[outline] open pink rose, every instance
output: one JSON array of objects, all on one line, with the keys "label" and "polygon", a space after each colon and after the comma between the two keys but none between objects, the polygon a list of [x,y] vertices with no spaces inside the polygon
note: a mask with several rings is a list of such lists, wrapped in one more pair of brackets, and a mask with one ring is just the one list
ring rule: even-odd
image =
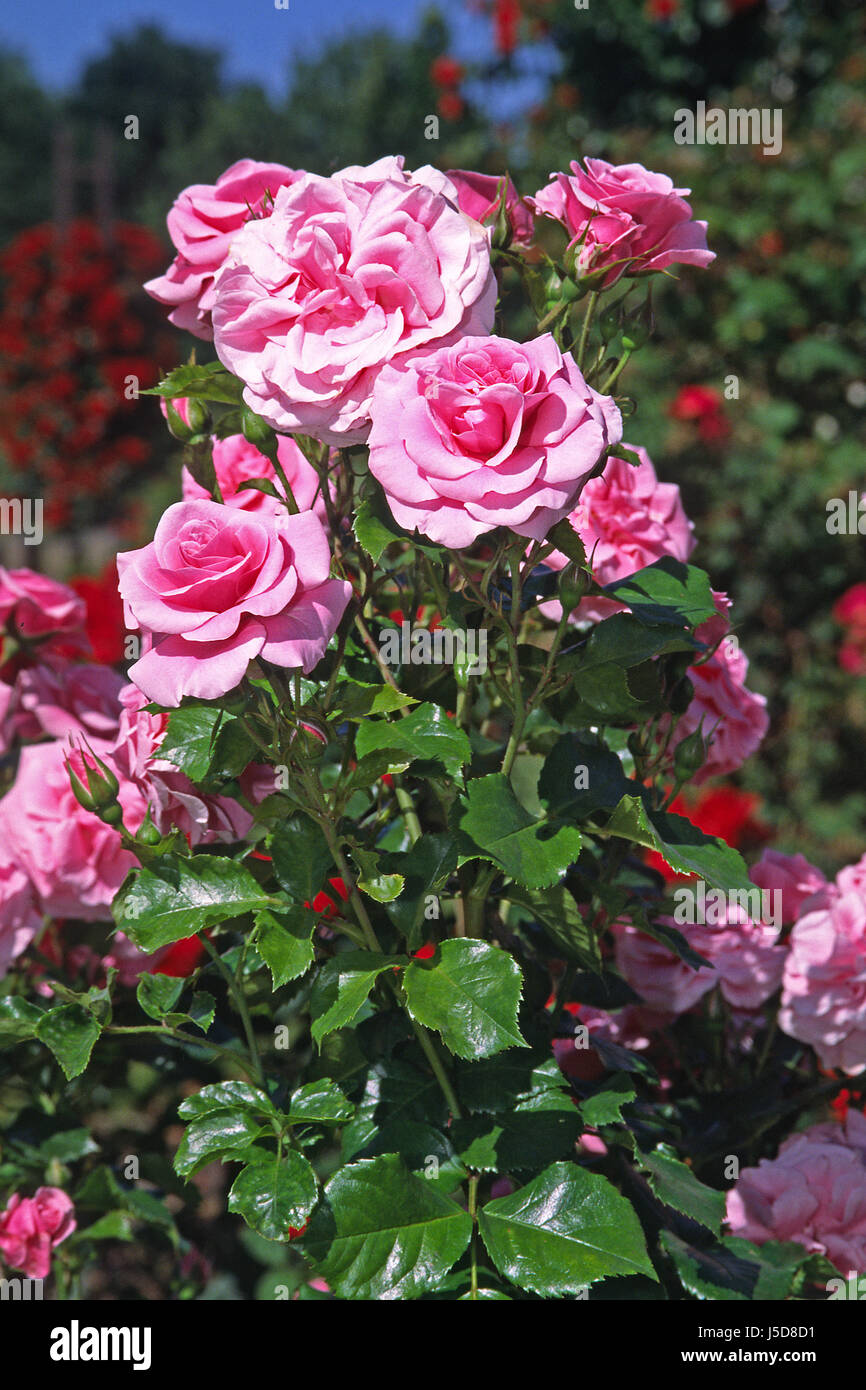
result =
[{"label": "open pink rose", "polygon": [[278,164],[269,164],[243,159],[235,163],[218,178],[215,185],[194,185],[185,189],[176,200],[167,218],[168,230],[178,254],[165,274],[147,283],[144,288],[155,299],[171,308],[170,321],[200,338],[212,338],[211,313],[214,301],[214,281],[226,260],[233,237],[250,218],[262,219],[268,217],[272,198],[279,189],[302,177],[300,173]]},{"label": "open pink rose", "polygon": [[52,665],[40,665],[19,671],[0,729],[0,752],[5,751],[13,740],[36,740],[47,735],[58,738],[79,733],[107,740],[116,734],[120,709],[118,697],[124,682],[123,678],[107,666],[56,662]]},{"label": "open pink rose", "polygon": [[488,233],[442,193],[406,174],[393,158],[368,169],[350,169],[326,178],[310,174],[277,194],[271,217],[247,223],[234,242],[229,263],[219,279],[213,315],[215,346],[222,362],[244,381],[247,404],[282,432],[300,431],[337,446],[365,440],[369,428],[371,392],[381,366],[408,352],[492,328],[497,285],[490,267]]},{"label": "open pink rose", "polygon": [[718,985],[726,1001],[735,1009],[752,1010],[759,1008],[780,987],[787,949],[777,943],[778,931],[773,926],[751,921],[740,907],[730,906],[723,913],[724,920],[717,924],[678,925],[673,918],[661,917],[660,922],[681,932],[695,951],[711,963],[711,967],[693,968],[662,944],[630,925],[621,923],[615,926],[617,968],[650,1008],[678,1015],[690,1009],[707,993]]},{"label": "open pink rose", "polygon": [[466,170],[448,170],[448,178],[456,189],[458,205],[465,213],[479,222],[484,223],[492,216],[501,199],[503,183],[505,187],[505,210],[512,234],[512,244],[516,246],[527,246],[532,242],[534,231],[534,218],[528,204],[521,198],[511,179],[503,176],[488,175]]},{"label": "open pink rose", "polygon": [[719,615],[696,628],[696,637],[714,650],[711,656],[689,667],[688,675],[694,687],[694,695],[687,709],[678,722],[670,743],[671,750],[701,726],[709,745],[705,762],[692,779],[696,786],[711,777],[736,771],[754,753],[766,734],[769,724],[765,697],[748,690],[745,684],[749,664],[735,637],[728,641],[730,602],[725,594],[713,594]]},{"label": "open pink rose", "polygon": [[706,222],[692,220],[692,209],[683,196],[691,190],[675,188],[669,176],[652,172],[637,163],[615,166],[597,157],[584,159],[585,168],[572,161],[570,175],[561,172],[551,175],[551,182],[528,200],[535,210],[565,225],[572,245],[583,240],[578,253],[578,267],[582,276],[595,276],[607,288],[624,274],[632,276],[661,270],[677,262],[707,267],[716,255],[707,249]]},{"label": "open pink rose", "polygon": [[782,921],[785,925],[793,923],[803,911],[805,906],[827,887],[827,882],[821,871],[811,864],[800,854],[789,856],[772,849],[765,849],[760,858],[750,871],[750,879],[763,890],[780,893]]},{"label": "open pink rose", "polygon": [[[258,478],[267,478],[282,496],[282,484],[270,461],[242,435],[233,435],[223,439],[213,439],[212,456],[217,480],[225,504],[245,511],[273,515],[285,514],[285,503],[256,489],[241,486],[247,481]],[[324,501],[319,492],[319,478],[315,470],[292,439],[286,436],[278,436],[277,453],[298,507],[302,510],[314,510],[324,523],[325,517]],[[183,468],[182,484],[184,499],[210,499],[210,494],[193,479],[187,468]]]},{"label": "open pink rose", "polygon": [[785,1139],[775,1159],[762,1159],[756,1167],[744,1169],[727,1196],[727,1222],[731,1234],[761,1245],[769,1241],[796,1242],[812,1252],[825,1255],[843,1275],[866,1272],[866,1125],[862,1116],[852,1111],[846,1124],[819,1124]]},{"label": "open pink rose", "polygon": [[[38,645],[39,658],[43,660],[50,656],[73,657],[88,654],[90,644],[85,631],[86,608],[83,600],[68,586],[29,569],[8,570],[0,565],[0,635],[4,631],[17,639]],[[1,677],[8,680],[11,662],[5,662]]]},{"label": "open pink rose", "polygon": [[50,1272],[52,1251],[76,1230],[73,1202],[65,1192],[55,1187],[40,1187],[32,1198],[21,1197],[18,1193],[11,1196],[4,1211],[0,1215],[0,1252],[9,1267],[22,1271],[31,1279],[46,1279]]},{"label": "open pink rose", "polygon": [[131,625],[140,626],[151,638],[150,648],[130,669],[129,676],[150,699],[168,707],[178,705],[185,694],[213,700],[234,688],[242,679],[250,661],[258,656],[279,665],[310,671],[321,658],[350,598],[350,584],[329,578],[331,552],[320,520],[311,512],[264,518],[208,500],[175,503],[165,511],[150,545],[118,556],[120,587]]},{"label": "open pink rose", "polygon": [[370,470],[382,485],[397,523],[450,547],[465,547],[488,531],[502,525],[521,535],[539,540],[571,510],[585,481],[607,448],[621,439],[621,416],[612,398],[601,395],[587,384],[570,354],[561,352],[549,333],[525,344],[498,337],[476,337],[383,369],[373,391]]},{"label": "open pink rose", "polygon": [[42,917],[38,909],[36,894],[29,877],[11,856],[7,847],[0,845],[0,980],[6,974],[12,962],[27,948],[42,927]]},{"label": "open pink rose", "polygon": [[826,904],[803,913],[792,929],[784,975],[779,1025],[789,1035],[814,1047],[823,1068],[838,1068],[853,1076],[866,1066],[866,898],[859,891],[828,893]]},{"label": "open pink rose", "polygon": [[[677,484],[659,482],[651,459],[643,447],[628,445],[641,458],[638,467],[619,457],[609,457],[601,476],[589,479],[567,520],[580,538],[591,561],[593,577],[602,586],[624,578],[668,555],[685,563],[694,548],[693,525],[684,512]],[[586,598],[573,615],[575,621],[599,621],[624,607],[606,598]],[[550,569],[561,570],[569,561],[562,552],[555,551],[543,561]],[[545,615],[558,618],[562,608],[556,603],[541,605]]]},{"label": "open pink rose", "polygon": [[[81,807],[73,794],[65,764],[68,747],[59,741],[31,745],[22,749],[15,782],[0,803],[0,840],[33,885],[41,911],[50,916],[79,918],[85,920],[110,920],[110,903],[130,869],[137,865],[134,856],[122,848],[118,832]],[[95,739],[90,741],[96,755],[110,759],[109,746]]]}]

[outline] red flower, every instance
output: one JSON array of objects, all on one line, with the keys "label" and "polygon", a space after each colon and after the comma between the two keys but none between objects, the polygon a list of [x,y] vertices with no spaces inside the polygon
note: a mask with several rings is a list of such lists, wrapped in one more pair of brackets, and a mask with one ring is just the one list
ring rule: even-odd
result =
[{"label": "red flower", "polygon": [[197,968],[206,953],[205,947],[197,935],[173,943],[151,973],[178,978],[186,978]]},{"label": "red flower", "polygon": [[512,53],[517,47],[518,28],[521,15],[520,5],[517,0],[494,0],[494,19],[495,43],[499,52],[506,56]]},{"label": "red flower", "polygon": [[[682,815],[706,834],[718,837],[734,848],[755,847],[770,838],[768,829],[755,813],[760,803],[760,797],[729,785],[701,788],[697,795],[692,794],[688,799],[680,793],[669,808],[672,813]],[[669,882],[680,878],[657,852],[652,851],[647,854],[646,862]]]},{"label": "red flower", "polygon": [[446,120],[457,121],[464,112],[464,103],[462,99],[455,91],[444,91],[437,100],[437,110],[442,118]]},{"label": "red flower", "polygon": [[444,88],[456,88],[464,78],[465,72],[463,65],[453,58],[443,55],[436,58],[431,65],[430,74],[434,85]]},{"label": "red flower", "polygon": [[97,662],[112,665],[123,660],[125,631],[122,601],[118,592],[116,565],[110,561],[98,577],[82,576],[71,581],[71,588],[85,601],[87,612],[85,627]]},{"label": "red flower", "polygon": [[[323,890],[318,893],[311,903],[305,902],[304,907],[311,907],[318,914],[326,918],[331,918],[339,915],[340,908],[336,900]],[[344,902],[348,900],[350,895],[349,890],[341,877],[333,877],[328,880],[337,897]]]},{"label": "red flower", "polygon": [[730,432],[730,426],[722,411],[722,395],[713,388],[696,384],[682,387],[668,407],[668,415],[677,420],[695,422],[701,438],[708,442],[726,437]]}]

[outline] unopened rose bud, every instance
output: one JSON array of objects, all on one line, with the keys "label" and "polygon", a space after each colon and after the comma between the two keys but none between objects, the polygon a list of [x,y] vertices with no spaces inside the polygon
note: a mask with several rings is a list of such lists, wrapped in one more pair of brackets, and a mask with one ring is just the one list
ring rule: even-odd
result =
[{"label": "unopened rose bud", "polygon": [[591,577],[588,572],[575,562],[571,561],[561,572],[558,588],[558,595],[564,611],[569,614],[575,610],[586,595],[591,581]]},{"label": "unopened rose bud", "polygon": [[674,756],[674,769],[678,781],[686,781],[703,766],[706,759],[706,743],[702,734],[702,727],[697,728],[677,745]]},{"label": "unopened rose bud", "polygon": [[244,438],[269,458],[276,453],[277,445],[277,437],[275,432],[268,423],[245,405],[242,410],[242,430]]},{"label": "unopened rose bud", "polygon": [[187,417],[190,428],[194,434],[210,435],[212,428],[212,416],[204,402],[194,398],[189,398],[187,404]]}]

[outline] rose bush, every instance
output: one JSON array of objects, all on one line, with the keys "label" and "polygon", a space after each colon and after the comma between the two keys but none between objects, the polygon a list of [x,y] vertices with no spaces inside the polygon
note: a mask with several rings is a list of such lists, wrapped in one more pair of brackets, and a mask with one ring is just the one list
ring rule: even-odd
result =
[{"label": "rose bush", "polygon": [[[244,1260],[265,1248],[272,1279],[257,1295],[368,1299],[714,1299],[817,1296],[838,1267],[865,1270],[863,1123],[849,1103],[866,1064],[862,1015],[866,858],[829,881],[801,855],[764,847],[772,832],[755,797],[713,778],[736,771],[769,730],[764,696],[749,689],[730,602],[690,560],[695,539],[679,493],[639,445],[622,445],[623,373],[652,330],[646,279],[673,263],[709,265],[705,228],[666,176],[589,159],[536,195],[545,241],[510,181],[406,167],[390,157],[324,177],[241,160],[214,185],[185,190],[169,219],[179,257],[154,292],[178,322],[214,339],[218,360],[175,368],[153,390],[184,453],[181,500],[168,505],[149,543],[117,556],[127,673],[88,661],[84,606],[73,591],[25,572],[0,573],[6,792],[0,800],[0,1078],[5,1079],[0,1258],[70,1298],[91,1277],[99,1242],[138,1239],[165,1260],[178,1298],[214,1288],[189,1183],[245,1225]],[[128,1135],[93,1120],[92,1095],[121,1074],[143,1084],[173,1159],[151,1152],[130,1178]],[[493,332],[495,307],[526,290],[520,339]],[[809,1112],[811,1129],[791,1135],[796,1112]]]}]

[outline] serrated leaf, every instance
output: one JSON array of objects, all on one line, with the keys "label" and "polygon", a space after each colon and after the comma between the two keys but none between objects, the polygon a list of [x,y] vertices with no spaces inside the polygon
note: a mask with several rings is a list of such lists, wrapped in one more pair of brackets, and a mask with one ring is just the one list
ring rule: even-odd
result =
[{"label": "serrated leaf", "polygon": [[523,1289],[546,1297],[579,1293],[582,1288],[606,1277],[641,1274],[657,1279],[648,1255],[641,1226],[631,1204],[605,1178],[567,1162],[554,1163],[528,1185],[507,1196],[487,1203],[479,1214],[479,1229],[497,1270]]},{"label": "serrated leaf", "polygon": [[192,1119],[185,1129],[174,1157],[174,1169],[181,1177],[188,1177],[200,1167],[218,1158],[242,1158],[262,1132],[262,1121],[245,1110],[235,1109],[213,1109]]},{"label": "serrated leaf", "polygon": [[276,1117],[280,1114],[265,1092],[243,1081],[232,1080],[208,1084],[183,1100],[178,1107],[180,1117],[187,1120],[218,1110],[241,1110],[255,1116]]},{"label": "serrated leaf", "polygon": [[602,743],[587,734],[568,733],[559,738],[544,763],[538,782],[538,796],[550,813],[583,819],[599,809],[613,810],[630,790],[636,790],[635,784],[626,777],[619,757]]},{"label": "serrated leaf", "polygon": [[317,1179],[311,1165],[301,1154],[291,1150],[280,1158],[263,1153],[260,1159],[247,1165],[236,1178],[229,1193],[228,1210],[243,1217],[249,1226],[267,1239],[284,1241],[290,1238],[292,1228],[299,1231],[309,1218],[318,1197]]},{"label": "serrated leaf", "polygon": [[366,1000],[377,978],[386,970],[406,964],[406,957],[378,955],[370,951],[345,951],[325,963],[317,975],[310,998],[311,1033],[317,1045],[327,1033],[350,1024]]},{"label": "serrated leaf", "polygon": [[467,1212],[435,1189],[434,1185],[411,1174],[399,1156],[391,1154],[345,1166],[329,1182],[303,1242],[304,1251],[339,1296],[348,1299],[406,1300],[435,1288],[468,1247],[473,1224]]},{"label": "serrated leaf", "polygon": [[335,696],[335,709],[341,718],[355,723],[371,715],[380,715],[392,713],[400,709],[409,707],[417,703],[416,699],[399,691],[389,684],[377,685],[359,681],[346,681],[338,685]]},{"label": "serrated leaf", "polygon": [[456,1071],[459,1097],[468,1110],[493,1113],[521,1109],[557,1109],[564,1106],[573,1111],[573,1105],[566,1091],[563,1075],[555,1058],[551,1056],[540,1059],[537,1053],[533,1054],[511,1052],[467,1065],[459,1065]]},{"label": "serrated leaf", "polygon": [[304,974],[314,960],[313,932],[316,924],[316,915],[298,903],[280,911],[265,909],[255,914],[256,936],[256,949],[271,973],[274,990]]},{"label": "serrated leaf", "polygon": [[467,1168],[481,1172],[531,1172],[557,1160],[571,1158],[574,1154],[575,1145],[584,1127],[576,1108],[565,1098],[565,1108],[514,1111],[510,1113],[498,1112],[494,1115],[476,1115],[453,1123],[450,1133],[460,1157]]},{"label": "serrated leaf", "polygon": [[290,898],[299,903],[310,903],[322,889],[333,868],[333,858],[322,831],[308,816],[298,812],[280,823],[268,838],[268,851],[272,857],[274,870],[280,884]]},{"label": "serrated leaf", "polygon": [[140,948],[148,953],[187,937],[204,928],[269,906],[271,900],[241,862],[213,855],[197,855],[190,858],[166,857],[140,870],[126,882],[114,902],[113,910],[117,924]]},{"label": "serrated leaf", "polygon": [[0,1000],[0,1045],[16,1042],[35,1036],[37,1026],[46,1010],[19,996],[8,996]]},{"label": "serrated leaf", "polygon": [[176,978],[164,975],[143,973],[139,978],[136,990],[136,996],[139,1004],[148,1017],[160,1021],[173,1009],[185,987],[185,981],[181,978]]},{"label": "serrated leaf", "polygon": [[602,962],[598,939],[582,916],[574,898],[564,885],[558,884],[552,887],[534,891],[515,886],[509,887],[507,893],[511,900],[529,909],[559,949],[572,961],[597,974],[601,974]]},{"label": "serrated leaf", "polygon": [[403,718],[392,720],[370,720],[359,724],[355,746],[359,761],[375,752],[384,751],[391,755],[389,766],[399,770],[415,760],[440,763],[451,777],[456,777],[463,766],[471,760],[472,750],[466,733],[437,705],[426,703],[418,706]]},{"label": "serrated leaf", "polygon": [[380,498],[376,496],[366,498],[359,504],[353,522],[353,528],[355,535],[362,547],[374,562],[378,563],[386,547],[397,540],[405,539],[405,534],[393,519]]},{"label": "serrated leaf", "polygon": [[35,1035],[50,1048],[68,1080],[80,1075],[87,1067],[93,1047],[100,1034],[100,1026],[92,1014],[77,1003],[51,1009],[43,1015],[35,1029]]},{"label": "serrated leaf", "polygon": [[188,364],[177,367],[160,380],[156,387],[142,390],[140,394],[161,396],[168,399],[176,399],[180,397],[202,399],[236,406],[242,401],[243,383],[227,371],[219,361],[202,364]]},{"label": "serrated leaf", "polygon": [[404,983],[409,1011],[416,1021],[439,1032],[450,1051],[466,1059],[486,1057],[512,1046],[527,1046],[517,1022],[522,986],[521,970],[511,955],[482,941],[469,938],[457,938],[444,941],[433,959],[428,961],[413,960],[405,970]]},{"label": "serrated leaf", "polygon": [[700,876],[707,884],[725,890],[738,889],[749,892],[754,888],[740,854],[719,839],[706,835],[683,816],[650,810],[639,796],[625,796],[605,826],[608,834],[619,836],[658,851],[675,872]]},{"label": "serrated leaf", "polygon": [[715,1301],[747,1301],[753,1298],[758,1272],[757,1266],[721,1244],[716,1244],[706,1250],[699,1249],[682,1240],[669,1230],[662,1230],[659,1237],[661,1245],[671,1258],[684,1289],[698,1299],[709,1299]]},{"label": "serrated leaf", "polygon": [[447,1119],[447,1110],[435,1077],[396,1057],[388,1057],[368,1066],[364,1083],[364,1091],[358,1103],[354,1118],[345,1126],[342,1136],[344,1159],[349,1160],[367,1148],[380,1128],[388,1124],[406,1121],[427,1121],[437,1125]]},{"label": "serrated leaf", "polygon": [[496,864],[510,877],[529,888],[545,888],[556,883],[579,854],[582,839],[578,828],[532,817],[518,801],[508,778],[501,772],[469,781],[466,801],[460,803],[455,812],[455,824],[461,833],[460,848],[464,858],[482,857]]},{"label": "serrated leaf", "polygon": [[332,1080],[322,1079],[302,1086],[292,1094],[289,1109],[289,1123],[341,1123],[351,1120],[355,1112],[355,1107],[345,1096],[338,1086]]},{"label": "serrated leaf", "polygon": [[428,897],[442,887],[457,867],[457,846],[454,837],[447,833],[426,833],[407,852],[381,855],[381,863],[388,872],[399,872],[404,878],[404,888],[399,897],[386,905],[385,910],[394,925],[406,939],[408,949],[412,951],[421,945]]},{"label": "serrated leaf", "polygon": [[212,706],[194,705],[173,710],[169,715],[167,729],[159,749],[159,757],[165,759],[195,782],[203,781],[208,773],[214,753],[215,742],[218,732],[229,723],[234,722],[234,716]]},{"label": "serrated leaf", "polygon": [[618,1073],[604,1084],[595,1094],[582,1101],[579,1107],[581,1115],[586,1124],[593,1128],[623,1122],[621,1111],[623,1106],[635,1100],[636,1093],[625,1073]]},{"label": "serrated leaf", "polygon": [[719,1237],[726,1204],[725,1193],[711,1188],[700,1182],[691,1169],[660,1145],[653,1153],[639,1155],[639,1161],[647,1173],[650,1187],[660,1201],[696,1221]]},{"label": "serrated leaf", "polygon": [[717,613],[712,596],[709,579],[705,572],[667,556],[623,579],[614,582],[604,587],[605,594],[628,607],[638,622],[650,624],[668,624],[678,627],[696,627]]}]

